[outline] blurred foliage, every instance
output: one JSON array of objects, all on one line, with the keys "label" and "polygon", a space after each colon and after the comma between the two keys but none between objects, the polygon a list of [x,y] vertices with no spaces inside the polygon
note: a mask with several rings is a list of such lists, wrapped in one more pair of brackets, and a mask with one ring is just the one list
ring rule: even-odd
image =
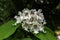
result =
[{"label": "blurred foliage", "polygon": [[58,35],[60,35],[60,30],[56,30],[55,33]]},{"label": "blurred foliage", "polygon": [[[0,0],[0,24],[1,24],[5,22],[10,19],[10,17],[12,17],[12,14],[14,16],[13,14],[15,14],[15,8],[11,0]],[[14,12],[14,13],[13,13]]]},{"label": "blurred foliage", "polygon": [[56,8],[56,9],[60,9],[60,3],[59,3]]},{"label": "blurred foliage", "polygon": [[30,38],[23,38],[25,39],[21,39],[24,40],[33,40]]}]

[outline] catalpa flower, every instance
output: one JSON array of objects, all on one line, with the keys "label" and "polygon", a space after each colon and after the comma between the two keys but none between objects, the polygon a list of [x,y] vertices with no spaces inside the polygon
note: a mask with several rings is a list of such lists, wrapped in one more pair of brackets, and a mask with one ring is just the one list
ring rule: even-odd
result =
[{"label": "catalpa flower", "polygon": [[22,10],[22,13],[20,10],[18,13],[19,16],[16,15],[14,18],[16,19],[16,23],[13,25],[16,25],[20,23],[22,24],[22,28],[27,31],[30,32],[34,32],[36,34],[40,32],[41,31],[45,33],[44,29],[45,27],[43,26],[47,23],[46,22],[44,18],[44,16],[41,9],[38,10],[38,11],[35,9],[30,9],[32,10],[26,9]]}]

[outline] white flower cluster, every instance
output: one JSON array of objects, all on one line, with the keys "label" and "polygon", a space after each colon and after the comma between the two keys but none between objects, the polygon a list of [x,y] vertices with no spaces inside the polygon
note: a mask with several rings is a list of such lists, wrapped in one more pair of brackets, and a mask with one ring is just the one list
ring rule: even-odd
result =
[{"label": "white flower cluster", "polygon": [[34,32],[35,34],[39,33],[39,31],[45,32],[44,29],[44,24],[46,24],[43,14],[41,9],[40,8],[37,12],[36,9],[32,9],[30,10],[28,9],[24,9],[24,11],[23,9],[21,13],[19,10],[18,15],[20,16],[15,16],[14,18],[16,19],[16,23],[13,25],[18,25],[16,24],[22,23],[22,28],[25,30],[29,32]]}]

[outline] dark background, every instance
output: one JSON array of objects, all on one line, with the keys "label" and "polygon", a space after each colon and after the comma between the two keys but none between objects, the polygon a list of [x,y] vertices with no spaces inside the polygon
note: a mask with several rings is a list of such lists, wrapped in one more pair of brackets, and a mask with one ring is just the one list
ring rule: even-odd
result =
[{"label": "dark background", "polygon": [[[18,11],[22,11],[24,8],[33,9],[38,9],[36,10],[41,9],[42,9],[42,11],[47,22],[47,26],[51,28],[53,30],[60,29],[59,25],[60,27],[60,8],[59,4],[60,6],[60,1],[58,0],[43,0],[43,3],[40,2],[40,0],[34,1],[36,0],[0,0],[0,24],[2,24],[9,20],[10,19],[12,19],[16,14],[17,16]],[[59,28],[58,29],[58,27],[59,27]]]}]

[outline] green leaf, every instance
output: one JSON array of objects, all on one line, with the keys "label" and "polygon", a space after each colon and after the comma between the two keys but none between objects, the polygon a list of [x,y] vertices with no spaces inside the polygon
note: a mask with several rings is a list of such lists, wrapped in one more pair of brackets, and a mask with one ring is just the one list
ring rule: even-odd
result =
[{"label": "green leaf", "polygon": [[45,37],[49,40],[56,40],[56,39],[53,32],[50,30],[48,30],[50,29],[46,27],[45,31],[46,29],[46,32]]},{"label": "green leaf", "polygon": [[19,26],[19,25],[16,26],[12,25],[16,22],[13,20],[11,20],[1,26],[0,27],[0,39],[4,39],[7,38],[14,33]]},{"label": "green leaf", "polygon": [[24,40],[33,40],[30,38],[23,38],[25,39],[21,39]]},{"label": "green leaf", "polygon": [[41,40],[47,40],[43,33],[38,33],[40,34],[35,34],[36,37]]},{"label": "green leaf", "polygon": [[34,34],[38,39],[43,40],[56,40],[56,39],[52,30],[46,27],[45,29],[46,33],[43,33],[41,32],[37,34]]}]

